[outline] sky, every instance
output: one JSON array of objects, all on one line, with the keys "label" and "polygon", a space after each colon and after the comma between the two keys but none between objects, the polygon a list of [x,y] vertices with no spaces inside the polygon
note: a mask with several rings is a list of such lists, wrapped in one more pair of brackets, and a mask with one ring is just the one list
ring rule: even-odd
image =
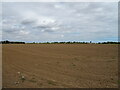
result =
[{"label": "sky", "polygon": [[5,2],[3,3],[2,4],[2,20],[0,23],[2,23],[2,40],[20,41],[33,42],[33,41],[38,42],[43,42],[50,41],[48,42],[55,41],[91,41],[95,42],[104,41],[117,41],[118,39],[118,3],[116,2]]}]

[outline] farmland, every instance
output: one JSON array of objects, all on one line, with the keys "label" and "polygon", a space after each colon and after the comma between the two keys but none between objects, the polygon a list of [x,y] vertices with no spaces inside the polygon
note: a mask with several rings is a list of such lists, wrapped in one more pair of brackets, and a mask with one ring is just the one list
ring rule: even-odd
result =
[{"label": "farmland", "polygon": [[[3,87],[6,88],[115,88],[117,87],[117,83],[118,75],[117,76],[118,70],[118,64],[117,66],[118,58],[118,45],[116,44],[4,44],[2,45],[2,49],[3,79]],[[25,77],[23,81],[19,75],[20,74]]]}]

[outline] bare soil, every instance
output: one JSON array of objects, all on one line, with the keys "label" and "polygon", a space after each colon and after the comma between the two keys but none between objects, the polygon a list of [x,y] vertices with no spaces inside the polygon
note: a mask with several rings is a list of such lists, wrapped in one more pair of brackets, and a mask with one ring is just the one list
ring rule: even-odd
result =
[{"label": "bare soil", "polygon": [[[6,88],[117,88],[118,86],[118,45],[106,44],[107,45],[101,44],[8,44],[7,44],[2,45],[2,60],[3,66],[2,64],[3,70],[3,87]],[[24,80],[20,77],[24,75]]]}]

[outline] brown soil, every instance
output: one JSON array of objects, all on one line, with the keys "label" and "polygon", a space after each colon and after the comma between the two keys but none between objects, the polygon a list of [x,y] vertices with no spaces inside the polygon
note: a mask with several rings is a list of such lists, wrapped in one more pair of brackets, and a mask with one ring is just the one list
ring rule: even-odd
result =
[{"label": "brown soil", "polygon": [[2,89],[2,45],[0,45],[0,89]]},{"label": "brown soil", "polygon": [[[118,59],[118,54],[117,49],[118,51],[118,45],[114,45],[108,44],[105,45],[101,44],[102,45],[96,44],[9,44],[5,45],[5,43],[2,47],[2,52],[3,72],[3,87],[6,88],[114,88],[118,87],[118,67],[117,63]],[[23,81],[19,74],[19,72],[25,77]],[[14,82],[19,82],[20,83],[16,83]]]}]

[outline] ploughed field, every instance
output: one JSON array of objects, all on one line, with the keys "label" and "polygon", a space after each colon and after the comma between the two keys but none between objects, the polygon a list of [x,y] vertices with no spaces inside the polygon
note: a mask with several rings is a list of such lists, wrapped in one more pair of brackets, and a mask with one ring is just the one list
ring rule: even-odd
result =
[{"label": "ploughed field", "polygon": [[118,51],[118,45],[106,44],[55,44],[3,44],[2,47],[2,52],[3,82],[3,88],[116,88],[118,85],[118,54],[117,49]]}]

